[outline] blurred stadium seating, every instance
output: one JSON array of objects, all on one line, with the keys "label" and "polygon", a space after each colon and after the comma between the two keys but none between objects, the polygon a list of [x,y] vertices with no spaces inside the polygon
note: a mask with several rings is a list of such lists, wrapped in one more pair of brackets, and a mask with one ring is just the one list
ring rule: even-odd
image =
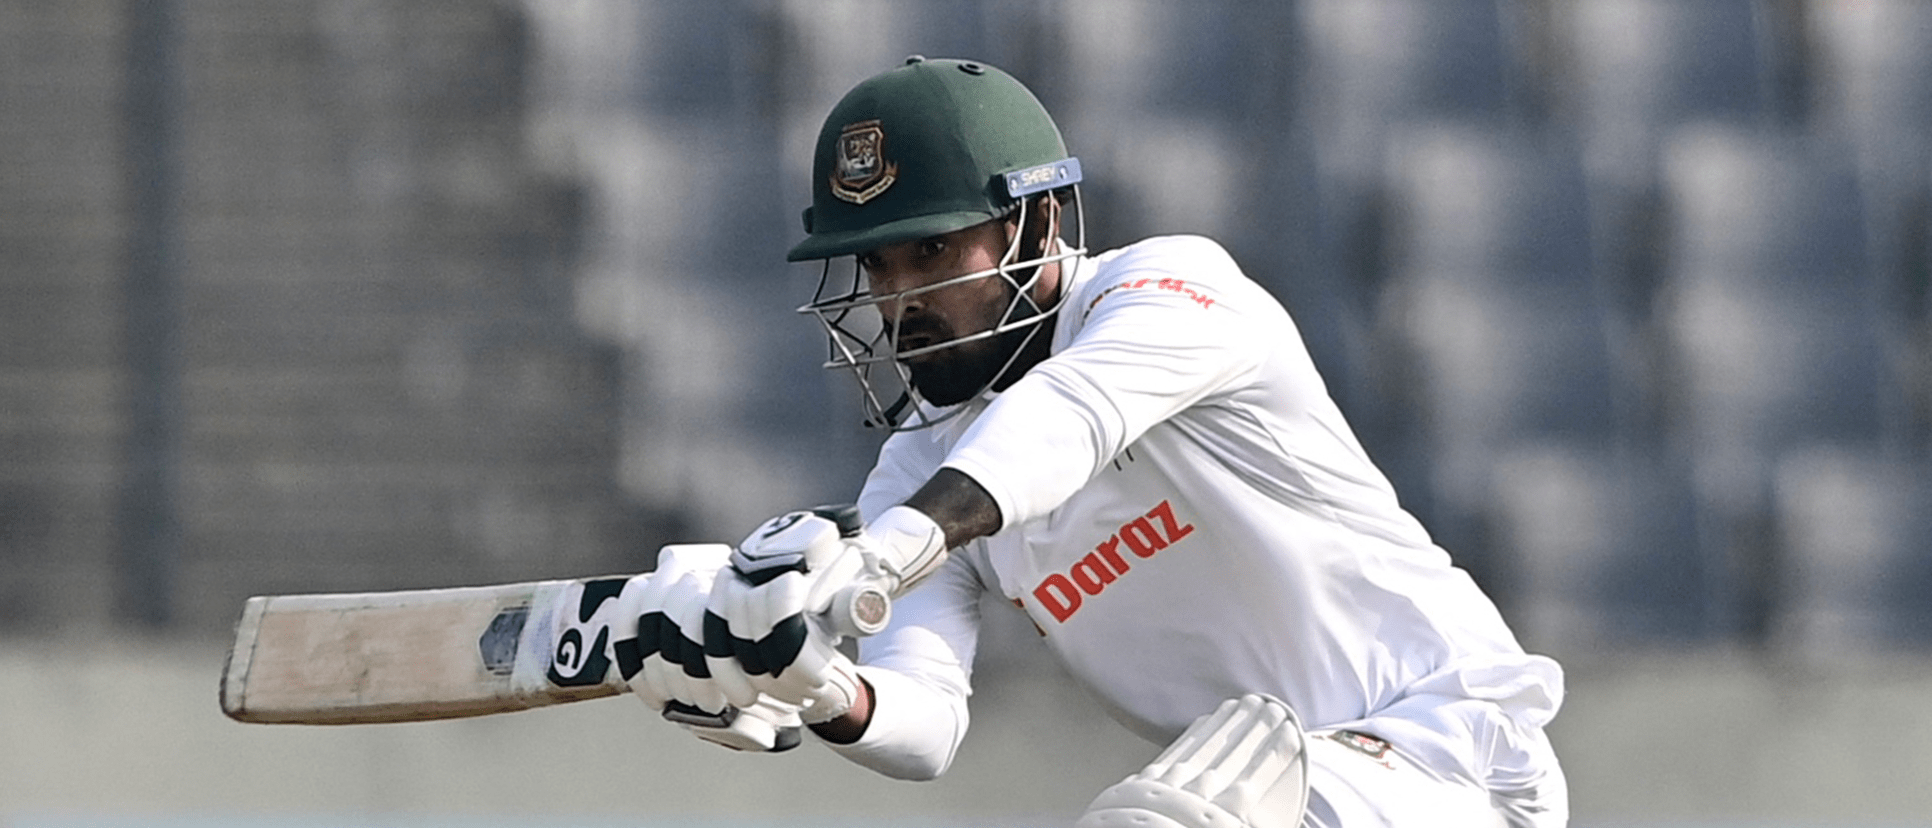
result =
[{"label": "blurred stadium seating", "polygon": [[1770,632],[1780,648],[1795,657],[1827,667],[1874,653],[1887,657],[1919,652],[1932,643],[1932,606],[1924,598],[1932,588],[1932,508],[1932,478],[1923,466],[1889,453],[1832,446],[1804,449],[1780,457],[1775,469],[1773,506],[1785,559],[1773,588],[1780,609]]},{"label": "blurred stadium seating", "polygon": [[1669,366],[1670,448],[1691,458],[1699,514],[1699,554],[1721,581],[1710,600],[1724,631],[1744,635],[1763,635],[1779,565],[1776,537],[1769,530],[1772,471],[1781,457],[1812,443],[1878,446],[1881,436],[1883,388],[1875,280],[1866,264],[1863,210],[1845,149],[1793,136],[1696,129],[1675,135],[1665,150],[1666,205],[1673,217],[1658,324]]},{"label": "blurred stadium seating", "polygon": [[[446,585],[641,569],[664,540],[733,540],[769,512],[850,498],[875,449],[847,379],[818,369],[824,346],[810,320],[793,316],[818,271],[782,263],[806,200],[811,136],[844,88],[912,53],[974,57],[1014,71],[1041,94],[1089,171],[1083,195],[1097,248],[1176,231],[1213,235],[1288,305],[1336,397],[1409,506],[1493,595],[1529,646],[1559,656],[1577,679],[1560,727],[1582,825],[1743,825],[1727,813],[1813,824],[1923,819],[1923,669],[1932,659],[1932,249],[1932,3],[1924,0],[510,0],[0,1],[0,642],[113,637],[162,694],[126,686],[119,662],[72,666],[61,647],[6,652],[14,694],[56,701],[0,715],[46,755],[0,754],[0,798],[45,788],[95,802],[85,771],[140,778],[120,803],[168,803],[235,802],[169,780],[244,777],[261,801],[329,804],[347,788],[386,808],[463,799],[380,778],[410,761],[453,769],[479,745],[527,744],[541,725],[489,722],[433,732],[440,751],[376,763],[398,731],[368,734],[369,747],[274,763],[193,722],[171,700],[210,696],[212,667],[161,653],[144,636],[219,641],[247,593]],[[1047,724],[1077,721],[1067,743],[1130,766],[1098,714],[1058,683],[1030,624],[993,612],[978,665],[989,746],[941,793],[891,795],[974,814],[1000,804],[1050,811],[1069,793],[1026,784],[1075,771],[1016,763]],[[155,721],[155,742],[205,757],[158,776],[147,756],[85,754]],[[49,665],[115,691],[70,700]],[[1843,664],[1881,664],[1851,684],[1805,684]],[[64,826],[93,816],[8,814],[1,821]],[[1832,796],[1789,784],[1805,760]],[[302,763],[335,768],[329,783],[304,788]],[[1631,653],[1666,666],[1625,671]],[[1030,795],[988,804],[985,789]]]},{"label": "blurred stadium seating", "polygon": [[1437,127],[1412,133],[1392,161],[1391,194],[1400,240],[1380,314],[1402,362],[1415,366],[1407,399],[1420,440],[1411,444],[1430,470],[1423,498],[1435,536],[1519,618],[1519,633],[1534,646],[1559,650],[1694,642],[1704,635],[1700,571],[1691,555],[1683,477],[1637,433],[1640,376],[1617,359],[1611,313],[1593,271],[1585,177],[1575,148],[1553,134]]},{"label": "blurred stadium seating", "polygon": [[[0,404],[0,624],[10,629],[110,628],[122,622],[98,600],[125,555],[114,529],[132,479],[125,445],[136,431],[124,244],[145,217],[121,171],[136,131],[122,90],[157,71],[172,79],[169,207],[180,253],[171,308],[143,315],[175,325],[173,515],[182,531],[163,627],[215,635],[245,592],[476,581],[636,566],[660,537],[733,538],[762,513],[849,494],[872,449],[841,379],[816,370],[816,332],[789,314],[813,275],[779,262],[796,231],[810,134],[838,90],[910,52],[975,55],[1031,79],[1089,165],[1092,232],[1103,247],[1166,231],[1213,234],[1288,304],[1359,432],[1418,513],[1538,640],[1565,655],[1693,642],[1721,646],[1926,643],[1910,607],[1880,598],[1883,584],[1922,568],[1932,408],[1932,70],[1932,6],[1910,0],[1756,2],[1312,0],[1291,3],[1017,2],[422,4],[176,4],[161,61],[143,64],[123,5],[6,3],[0,19]],[[1835,535],[1857,536],[1869,566],[1830,580]],[[1865,499],[1872,467],[1893,507],[1832,511],[1828,504]]]}]

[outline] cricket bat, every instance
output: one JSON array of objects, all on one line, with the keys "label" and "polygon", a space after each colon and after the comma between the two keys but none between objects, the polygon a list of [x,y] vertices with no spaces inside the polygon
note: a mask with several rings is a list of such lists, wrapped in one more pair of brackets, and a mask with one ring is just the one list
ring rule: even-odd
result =
[{"label": "cricket bat", "polygon": [[[612,656],[611,632],[617,600],[629,577],[620,576],[459,588],[363,593],[259,596],[247,599],[220,682],[222,710],[233,719],[248,723],[339,724],[410,722],[494,714],[616,695],[629,690]],[[883,628],[890,615],[890,596],[881,582],[861,581],[841,591],[817,621],[842,635],[870,635]],[[680,711],[668,710],[665,716],[681,722]],[[747,717],[737,717],[747,727],[758,726]],[[730,718],[715,726],[734,727]]]},{"label": "cricket bat", "polygon": [[346,724],[420,721],[491,714],[621,694],[627,689],[607,654],[610,610],[627,577],[540,581],[490,586],[386,592],[259,596],[246,600],[221,681],[220,696],[223,711],[237,721],[256,723]]}]

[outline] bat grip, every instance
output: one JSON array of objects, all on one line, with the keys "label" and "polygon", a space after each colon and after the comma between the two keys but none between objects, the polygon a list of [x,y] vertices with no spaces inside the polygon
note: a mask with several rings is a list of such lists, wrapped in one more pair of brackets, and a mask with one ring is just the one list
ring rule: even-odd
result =
[{"label": "bat grip", "polygon": [[842,636],[865,637],[873,635],[884,629],[890,621],[892,600],[888,584],[881,578],[862,578],[838,591],[822,617],[828,629]]}]

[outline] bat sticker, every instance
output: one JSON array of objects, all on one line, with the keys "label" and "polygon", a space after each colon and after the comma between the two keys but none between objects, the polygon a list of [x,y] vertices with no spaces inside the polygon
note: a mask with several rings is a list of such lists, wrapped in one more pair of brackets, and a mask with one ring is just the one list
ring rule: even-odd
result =
[{"label": "bat sticker", "polygon": [[513,672],[518,648],[518,643],[529,614],[529,606],[521,605],[504,609],[493,618],[478,643],[482,661],[488,671],[495,675],[508,675]]},{"label": "bat sticker", "polygon": [[[613,578],[588,581],[582,585],[575,615],[575,621],[558,636],[556,649],[546,676],[551,683],[560,687],[590,686],[603,683],[612,663],[607,651],[610,635],[611,620],[603,610],[623,589],[626,579]],[[593,637],[586,645],[587,634]]]}]

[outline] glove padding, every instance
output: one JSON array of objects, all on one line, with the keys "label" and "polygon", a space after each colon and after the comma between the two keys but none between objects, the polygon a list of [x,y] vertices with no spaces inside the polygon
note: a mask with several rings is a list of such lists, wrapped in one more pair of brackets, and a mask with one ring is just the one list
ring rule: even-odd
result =
[{"label": "glove padding", "polygon": [[[864,530],[857,526],[857,513],[849,507],[829,507],[780,515],[753,532],[732,555],[730,568],[714,583],[705,632],[706,654],[730,701],[735,704],[764,695],[800,707],[803,721],[815,724],[843,716],[859,698],[859,680],[850,660],[837,649],[842,636],[824,617],[842,591],[863,581],[896,594],[931,572],[945,559],[944,534],[929,517],[906,506],[889,509]],[[728,660],[739,669],[723,669]]]},{"label": "glove padding", "polygon": [[1198,719],[1152,763],[1139,772],[1101,792],[1078,822],[1075,828],[1289,828],[1300,825],[1307,798],[1307,761],[1302,730],[1291,710],[1275,699],[1252,694],[1224,701],[1216,710]]},{"label": "glove padding", "polygon": [[749,752],[784,752],[802,744],[802,723],[795,707],[764,698],[758,703],[745,708],[729,707],[722,716],[705,714],[694,720],[687,720],[678,703],[674,702],[664,711],[665,718],[676,723],[699,738],[730,749]]},{"label": "glove padding", "polygon": [[657,570],[631,578],[620,595],[620,623],[635,623],[635,632],[627,644],[620,627],[615,652],[619,669],[627,685],[652,709],[663,711],[673,702],[722,717],[729,704],[703,655],[703,623],[706,604],[717,575],[728,563],[730,548],[721,544],[667,546],[660,551]]},{"label": "glove padding", "polygon": [[732,677],[720,683],[728,701],[741,704],[764,695],[801,707],[801,717],[808,723],[826,722],[847,712],[858,698],[858,680],[850,660],[836,648],[840,637],[813,617],[829,606],[836,592],[862,575],[865,564],[862,556],[848,546],[835,519],[822,513],[794,512],[769,520],[744,541],[714,585],[706,619],[705,653],[716,674]]},{"label": "glove padding", "polygon": [[[760,698],[738,706],[730,705],[703,653],[702,639],[705,608],[719,572],[727,566],[732,549],[722,544],[666,546],[660,552],[656,571],[631,578],[620,593],[613,649],[619,671],[628,686],[645,704],[700,738],[738,750],[775,752],[795,747],[800,741],[796,708]],[[719,665],[728,674],[740,674],[734,664]]]}]

